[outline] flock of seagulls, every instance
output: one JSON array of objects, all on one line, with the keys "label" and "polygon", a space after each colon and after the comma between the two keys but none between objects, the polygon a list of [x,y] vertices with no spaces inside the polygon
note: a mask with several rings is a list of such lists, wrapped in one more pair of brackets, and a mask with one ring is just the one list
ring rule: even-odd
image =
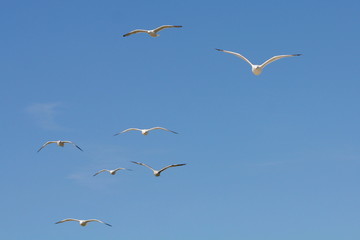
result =
[{"label": "flock of seagulls", "polygon": [[[161,127],[154,127],[148,129],[130,128],[123,131],[114,135],[114,136],[130,131],[140,131],[142,135],[147,136],[150,131],[155,130],[162,130],[174,133],[174,134],[178,134],[177,132]],[[71,221],[75,221],[79,222],[80,226],[86,227],[85,226],[90,222],[97,222],[102,223],[108,226],[113,226],[109,224],[100,220],[96,219],[81,220],[72,218],[68,218],[54,223],[57,224]],[[181,166],[187,165],[185,164],[175,164],[167,166],[159,170],[156,170],[144,163],[138,163],[140,162],[131,161],[135,164],[141,165],[147,167],[153,171],[154,176],[159,177],[162,172],[169,168]],[[38,151],[36,152],[39,152],[45,147],[50,144],[55,143],[60,147],[64,147],[66,143],[74,145],[77,148],[82,151],[83,151],[78,145],[71,141],[65,141],[59,140],[57,141],[49,141],[42,145]],[[123,168],[117,168],[112,170],[104,169],[103,169],[95,173],[93,176],[97,176],[99,174],[104,172],[108,172],[109,174],[114,175],[119,171],[121,170],[125,170],[132,171],[131,169]]]},{"label": "flock of seagulls", "polygon": [[[265,66],[275,61],[283,58],[288,57],[300,56],[302,54],[281,55],[275,56],[269,59],[260,65],[253,64],[246,58],[240,54],[235,52],[219,49],[215,50],[227,53],[232,54],[244,60],[251,65],[252,70],[253,74],[257,75],[261,74]],[[164,25],[157,28],[151,30],[137,29],[123,35],[125,37],[135,34],[140,33],[147,33],[152,37],[156,37],[161,36],[157,33],[160,31],[169,28],[180,28],[183,26],[175,25]],[[147,136],[150,131],[157,130],[162,130],[177,134],[177,132],[161,127],[154,127],[149,129],[129,128],[113,135],[115,136],[131,131],[140,131],[142,135]],[[183,163],[179,164],[174,164],[166,166],[159,170],[155,170],[150,166],[144,163],[132,161],[132,163],[146,167],[153,171],[154,176],[159,177],[162,172],[170,168],[182,166],[187,165]],[[68,218],[54,223],[57,224],[72,221],[78,222],[82,227],[86,226],[90,222],[95,222],[102,223],[108,226],[112,226],[107,223],[100,220],[96,219],[81,220],[72,218]],[[50,144],[55,143],[60,147],[64,147],[65,144],[71,144],[80,150],[83,151],[79,146],[74,143],[70,141],[63,141],[59,140],[57,141],[49,141],[42,145],[40,149],[36,152],[39,152],[45,147]],[[123,170],[127,170],[131,171],[131,169],[121,168],[117,168],[112,170],[104,169],[97,172],[92,176],[96,176],[101,173],[106,172],[114,176],[118,171]]]}]

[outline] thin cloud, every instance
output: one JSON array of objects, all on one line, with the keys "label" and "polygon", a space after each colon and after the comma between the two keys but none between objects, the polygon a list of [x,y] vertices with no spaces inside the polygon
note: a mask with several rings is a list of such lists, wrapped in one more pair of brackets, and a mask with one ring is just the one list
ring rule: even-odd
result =
[{"label": "thin cloud", "polygon": [[63,129],[56,121],[56,115],[60,114],[58,109],[61,104],[59,103],[36,103],[31,105],[26,108],[26,112],[33,118],[37,125],[38,125],[42,128],[48,130],[56,130]]}]

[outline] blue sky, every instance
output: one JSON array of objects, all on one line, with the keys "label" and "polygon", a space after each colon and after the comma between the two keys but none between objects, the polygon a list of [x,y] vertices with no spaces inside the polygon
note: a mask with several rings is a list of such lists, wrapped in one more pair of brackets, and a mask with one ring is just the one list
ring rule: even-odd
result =
[{"label": "blue sky", "polygon": [[[2,1],[0,10],[1,46],[0,58],[2,86],[0,90],[2,137],[2,163],[0,179],[1,199],[0,238],[9,240],[28,239],[44,240],[83,239],[215,240],[224,239],[270,240],[335,239],[360,239],[359,223],[360,137],[359,87],[358,46],[359,40],[359,1],[255,1],[36,1]],[[234,56],[216,51],[216,48],[239,52],[255,63],[261,63],[274,55],[302,53],[301,57],[282,59],[266,67],[260,76],[255,76],[246,62]],[[123,39],[123,34],[137,28],[154,28],[164,24],[184,25],[181,29],[163,30],[157,39],[140,33]],[[181,133],[153,132],[146,137],[134,131],[115,137],[111,135],[130,127],[147,128],[162,126]],[[113,228],[93,223],[84,228],[75,223],[53,224],[64,218],[97,218],[112,224]],[[168,170],[158,179],[148,170],[129,161],[145,162],[157,169],[173,163],[188,163],[183,167]],[[52,144],[37,154],[38,148],[47,140],[72,140],[82,148],[82,152],[71,146],[60,148]],[[131,172],[120,172],[114,176],[103,174],[93,177],[94,172],[104,168],[112,169],[118,167],[132,168]]]}]

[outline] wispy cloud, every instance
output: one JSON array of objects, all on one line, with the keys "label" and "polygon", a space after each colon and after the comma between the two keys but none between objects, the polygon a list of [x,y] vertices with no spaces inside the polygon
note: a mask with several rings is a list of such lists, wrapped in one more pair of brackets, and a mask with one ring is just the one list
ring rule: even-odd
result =
[{"label": "wispy cloud", "polygon": [[26,111],[34,120],[41,128],[48,130],[55,130],[64,129],[57,123],[56,119],[56,115],[59,114],[59,108],[61,105],[61,103],[57,102],[53,103],[36,103],[31,105],[26,108]]}]

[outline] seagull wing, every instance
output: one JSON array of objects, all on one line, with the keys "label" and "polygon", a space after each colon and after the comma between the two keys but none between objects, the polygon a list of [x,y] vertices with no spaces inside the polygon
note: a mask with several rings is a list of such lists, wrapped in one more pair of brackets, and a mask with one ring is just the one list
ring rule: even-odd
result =
[{"label": "seagull wing", "polygon": [[135,29],[137,30],[134,30],[130,32],[123,35],[123,37],[129,36],[133,34],[139,33],[143,33],[141,32],[146,33],[147,33],[147,30],[139,29]]},{"label": "seagull wing", "polygon": [[294,54],[290,55],[281,55],[275,56],[269,59],[263,63],[260,67],[263,68],[267,65],[270,64],[270,63],[285,57],[301,56],[300,55],[302,54]]},{"label": "seagull wing", "polygon": [[163,130],[177,134],[178,134],[178,133],[162,127],[152,127],[154,128],[150,128],[149,131],[154,130],[160,129]]},{"label": "seagull wing", "polygon": [[155,33],[156,33],[164,29],[169,28],[180,28],[183,26],[175,25],[165,25],[161,26],[153,30]]},{"label": "seagull wing", "polygon": [[68,143],[72,144],[80,150],[83,151],[79,146],[74,143],[70,141],[63,141],[64,143]]},{"label": "seagull wing", "polygon": [[159,169],[159,173],[160,173],[169,168],[174,167],[183,166],[187,164],[173,164],[175,165],[170,165],[165,167],[160,170]]},{"label": "seagull wing", "polygon": [[101,170],[93,175],[94,176],[95,176],[103,172],[108,171],[107,169],[102,169],[104,170]]},{"label": "seagull wing", "polygon": [[136,130],[137,131],[141,131],[141,129],[135,128],[131,128],[127,129],[119,133],[113,135],[116,136],[123,133],[130,131]]},{"label": "seagull wing", "polygon": [[57,222],[54,224],[57,224],[70,221],[76,221],[80,222],[81,221],[77,219],[73,219],[69,218],[70,219],[65,219]]},{"label": "seagull wing", "polygon": [[37,152],[38,152],[42,149],[49,144],[54,143],[56,143],[56,141],[49,141],[45,143]]},{"label": "seagull wing", "polygon": [[101,221],[97,219],[88,219],[90,220],[86,220],[86,222],[95,222],[93,221],[105,224],[111,227],[113,226],[105,222]]},{"label": "seagull wing", "polygon": [[156,171],[154,169],[146,164],[138,162],[132,161],[130,161],[136,164],[141,165],[147,167],[153,171]]},{"label": "seagull wing", "polygon": [[121,170],[127,170],[124,168],[119,168],[112,170],[116,172],[118,171]]},{"label": "seagull wing", "polygon": [[240,54],[235,52],[224,50],[220,49],[216,49],[216,50],[231,54],[235,55],[236,56],[241,58],[247,62],[252,66],[253,64],[246,58]]}]

